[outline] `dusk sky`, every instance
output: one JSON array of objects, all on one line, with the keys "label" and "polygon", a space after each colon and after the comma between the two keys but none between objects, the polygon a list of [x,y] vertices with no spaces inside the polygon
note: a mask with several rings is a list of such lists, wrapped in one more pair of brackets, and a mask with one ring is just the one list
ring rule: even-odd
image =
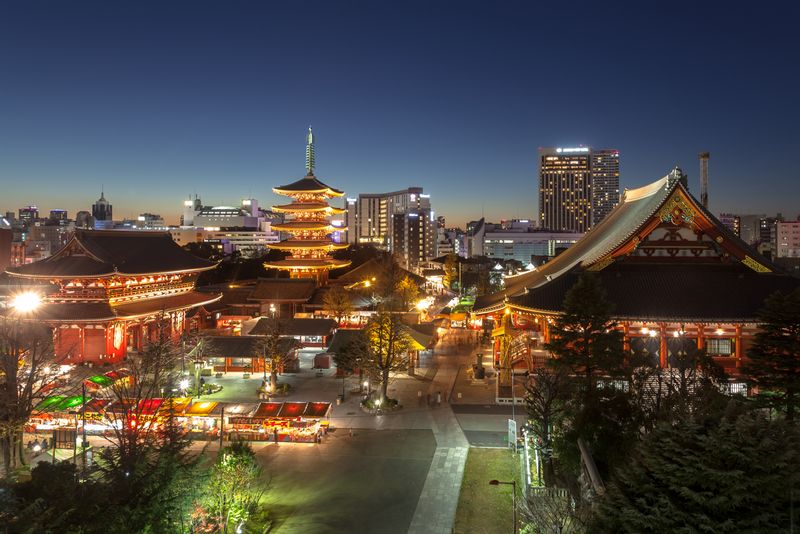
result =
[{"label": "dusk sky", "polygon": [[433,209],[453,226],[475,218],[535,217],[537,206],[537,147],[579,145],[620,149],[622,187],[637,187],[661,177],[677,164],[690,174],[690,187],[697,192],[698,151],[710,151],[710,201],[712,212],[776,213],[795,218],[800,212],[800,104],[800,38],[797,2],[659,2],[593,3],[519,2],[115,2],[5,1],[0,4],[0,209],[5,212],[34,202],[45,212],[51,208],[88,209],[103,187],[118,220],[149,210],[176,224],[184,199],[196,192],[207,205],[234,204],[251,195],[267,206],[276,200],[270,189],[304,176],[305,129],[312,124],[316,135],[317,177],[352,196],[422,185],[432,196]]}]

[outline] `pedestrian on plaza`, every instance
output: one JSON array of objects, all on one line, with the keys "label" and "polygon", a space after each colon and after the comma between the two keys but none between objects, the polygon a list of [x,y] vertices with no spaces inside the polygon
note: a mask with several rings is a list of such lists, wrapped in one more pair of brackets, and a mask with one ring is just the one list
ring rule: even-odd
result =
[{"label": "pedestrian on plaza", "polygon": [[276,427],[274,430],[274,440],[277,444],[278,440],[278,431]]},{"label": "pedestrian on plaza", "polygon": [[437,391],[437,405],[440,405],[441,403],[442,395],[440,390],[438,393]]},{"label": "pedestrian on plaza", "polygon": [[349,429],[349,437],[352,438],[353,436],[353,430],[351,426]]},{"label": "pedestrian on plaza", "polygon": [[43,450],[47,450],[49,444],[47,438],[43,438],[41,443],[41,447]]}]

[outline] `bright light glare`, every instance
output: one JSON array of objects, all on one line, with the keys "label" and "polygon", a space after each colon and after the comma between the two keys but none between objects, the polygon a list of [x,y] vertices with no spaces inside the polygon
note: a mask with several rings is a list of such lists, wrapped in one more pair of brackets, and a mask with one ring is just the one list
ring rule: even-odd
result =
[{"label": "bright light glare", "polygon": [[42,301],[39,294],[31,291],[18,294],[12,298],[12,306],[17,312],[24,313],[29,313],[34,311],[41,305]]},{"label": "bright light glare", "polygon": [[189,380],[187,379],[182,379],[179,383],[179,385],[180,389],[184,390],[188,389],[189,385]]}]

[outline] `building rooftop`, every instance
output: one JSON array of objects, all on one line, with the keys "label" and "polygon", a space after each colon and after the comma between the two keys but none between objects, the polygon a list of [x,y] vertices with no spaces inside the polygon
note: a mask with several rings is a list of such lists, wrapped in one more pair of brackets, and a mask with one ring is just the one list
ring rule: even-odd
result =
[{"label": "building rooftop", "polygon": [[216,267],[216,263],[201,259],[184,250],[175,243],[169,233],[164,232],[116,230],[76,230],[71,240],[55,254],[43,260],[26,265],[7,269],[12,276],[39,278],[52,278],[65,277],[157,274],[208,270]]}]

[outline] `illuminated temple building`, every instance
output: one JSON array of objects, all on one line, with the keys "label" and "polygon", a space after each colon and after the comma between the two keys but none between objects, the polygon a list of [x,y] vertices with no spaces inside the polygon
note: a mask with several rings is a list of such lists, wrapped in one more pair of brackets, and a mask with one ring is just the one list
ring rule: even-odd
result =
[{"label": "illuminated temple building", "polygon": [[[552,260],[535,270],[505,280],[504,291],[478,298],[473,311],[473,326],[493,327],[495,361],[501,369],[532,368],[543,363],[548,356],[541,345],[549,341],[549,326],[560,313],[566,294],[584,271],[595,273],[614,307],[613,316],[623,330],[626,350],[646,352],[663,367],[669,367],[673,357],[687,342],[704,349],[728,371],[735,374],[758,327],[757,317],[765,299],[776,291],[787,293],[800,286],[800,280],[784,273],[731,232],[688,192],[685,176],[676,168],[668,176],[638,189],[626,190],[619,205],[581,240]],[[508,371],[500,380],[510,382]]]},{"label": "illuminated temple building", "polygon": [[286,214],[291,217],[285,223],[271,225],[274,229],[291,234],[289,238],[269,247],[289,252],[290,256],[283,260],[265,263],[265,267],[289,271],[291,278],[314,278],[320,286],[328,279],[329,270],[348,266],[350,261],[333,259],[329,254],[334,250],[348,248],[347,244],[335,243],[330,236],[335,231],[344,231],[343,227],[333,227],[328,218],[332,215],[344,213],[345,209],[329,206],[328,199],[343,196],[343,192],[332,188],[323,183],[314,176],[314,152],[313,133],[309,127],[306,154],[306,166],[307,174],[304,178],[290,184],[272,189],[276,194],[291,197],[292,203],[273,207],[273,211]]},{"label": "illuminated temple building", "polygon": [[153,232],[77,230],[71,240],[55,254],[41,261],[9,269],[8,273],[22,287],[45,287],[44,303],[35,311],[35,318],[54,328],[54,346],[56,355],[66,363],[93,363],[114,362],[124,359],[129,352],[142,350],[148,341],[154,341],[165,336],[176,340],[187,328],[187,312],[220,299],[220,295],[195,292],[195,283],[200,273],[217,266],[213,263],[196,257],[177,246],[168,233]]}]

